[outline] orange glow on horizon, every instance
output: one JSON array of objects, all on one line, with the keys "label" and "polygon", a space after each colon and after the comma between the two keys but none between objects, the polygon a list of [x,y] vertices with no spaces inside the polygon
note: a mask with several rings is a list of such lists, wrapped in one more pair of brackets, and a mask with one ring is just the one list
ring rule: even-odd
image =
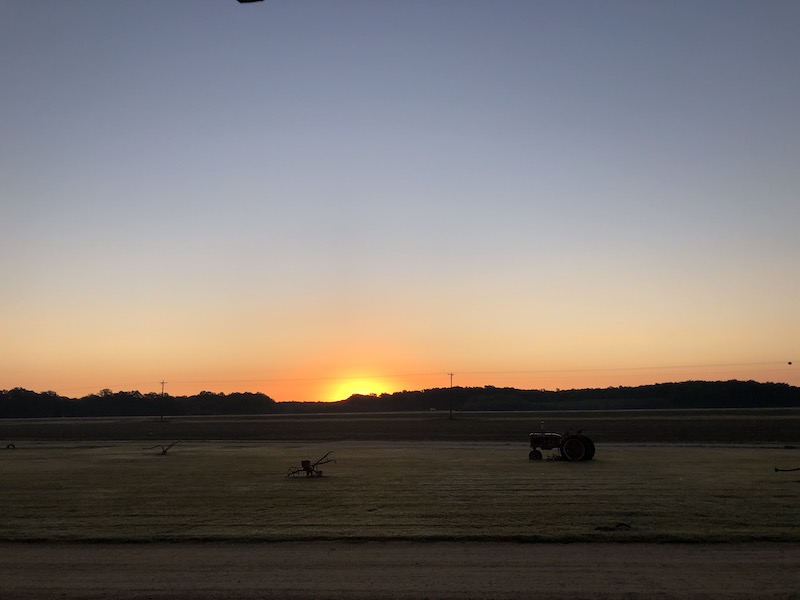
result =
[{"label": "orange glow on horizon", "polygon": [[355,394],[364,395],[379,395],[385,393],[389,393],[396,391],[391,381],[386,378],[363,376],[358,376],[354,377],[348,377],[334,380],[329,387],[329,391],[322,400],[329,401],[333,401],[344,400]]},{"label": "orange glow on horizon", "polygon": [[[306,401],[331,402],[345,400],[354,394],[377,395],[449,387],[450,379],[447,369],[434,370],[410,369],[403,374],[400,370],[359,369],[335,370],[345,375],[338,375],[315,364],[304,370],[291,369],[273,378],[260,378],[257,373],[240,371],[230,378],[225,371],[204,374],[214,379],[198,378],[195,372],[186,370],[169,373],[141,374],[128,380],[123,373],[109,371],[91,377],[94,383],[80,382],[80,374],[62,373],[49,373],[47,378],[32,373],[6,388],[19,387],[40,392],[51,390],[69,397],[80,397],[108,388],[115,391],[161,392],[159,380],[165,380],[165,393],[174,396],[190,396],[205,391],[217,393],[261,392],[278,402]],[[579,369],[575,368],[507,371],[499,370],[453,370],[452,386],[556,390],[621,387],[631,387],[671,382],[749,380],[800,385],[800,373],[790,360],[765,362],[704,364],[656,367]],[[308,372],[318,373],[319,377],[303,377]]]}]

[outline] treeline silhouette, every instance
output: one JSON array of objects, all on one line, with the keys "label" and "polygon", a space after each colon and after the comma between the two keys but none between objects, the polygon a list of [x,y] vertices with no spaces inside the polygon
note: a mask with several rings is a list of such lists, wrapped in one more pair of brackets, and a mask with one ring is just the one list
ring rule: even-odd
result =
[{"label": "treeline silhouette", "polygon": [[39,393],[20,388],[0,392],[0,418],[55,417],[159,416],[250,414],[267,414],[277,412],[276,402],[264,394],[247,392],[227,394],[204,391],[192,396],[172,396],[167,394],[149,393],[143,394],[137,391],[122,391],[114,392],[108,389],[79,398],[68,398],[51,391]]},{"label": "treeline silhouette", "polygon": [[766,383],[733,380],[723,382],[691,381],[630,387],[566,390],[525,390],[489,386],[440,388],[375,395],[355,395],[339,402],[277,402],[265,394],[247,392],[226,394],[204,391],[192,396],[173,396],[166,394],[105,390],[79,398],[68,398],[51,391],[38,393],[21,388],[0,391],[0,418],[218,415],[266,414],[431,411],[527,411],[752,408],[800,408],[800,388],[782,383]]}]

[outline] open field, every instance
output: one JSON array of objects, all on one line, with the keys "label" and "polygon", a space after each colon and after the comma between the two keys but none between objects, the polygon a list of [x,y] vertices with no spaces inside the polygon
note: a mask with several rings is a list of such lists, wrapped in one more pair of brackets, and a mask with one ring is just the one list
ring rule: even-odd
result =
[{"label": "open field", "polygon": [[446,412],[402,413],[368,413],[205,417],[166,417],[163,421],[157,417],[30,419],[0,419],[0,447],[22,440],[152,440],[160,442],[165,440],[342,441],[350,440],[373,441],[470,441],[526,443],[528,432],[539,429],[544,419],[546,430],[561,432],[583,429],[599,443],[651,443],[800,444],[800,409],[756,409],[752,410],[630,411],[511,412],[456,413],[451,421]]},{"label": "open field", "polygon": [[[633,599],[672,598],[715,600],[797,598],[800,564],[800,472],[774,472],[774,467],[800,467],[798,411],[699,412],[695,413],[545,414],[548,430],[585,428],[597,442],[597,457],[590,462],[528,461],[527,431],[537,428],[541,414],[460,414],[451,422],[442,414],[238,418],[0,421],[0,597],[33,600],[48,598],[195,599],[346,598],[419,600],[425,598],[520,598],[535,590],[537,598]],[[337,463],[324,466],[324,478],[286,478],[286,470],[306,458],[316,460],[331,449]],[[182,439],[163,457],[151,445]]]},{"label": "open field", "polygon": [[[91,443],[36,442],[0,452],[0,506],[0,541],[147,541],[412,540],[495,540],[537,542],[613,541],[666,542],[800,541],[800,473],[774,473],[774,467],[800,466],[800,450],[775,447],[661,446],[598,444],[597,457],[590,462],[529,461],[524,444],[433,442],[355,442],[323,443],[182,442],[163,457],[135,442]],[[337,462],[326,466],[322,478],[286,478],[286,470],[305,458],[316,459],[331,449]]]}]

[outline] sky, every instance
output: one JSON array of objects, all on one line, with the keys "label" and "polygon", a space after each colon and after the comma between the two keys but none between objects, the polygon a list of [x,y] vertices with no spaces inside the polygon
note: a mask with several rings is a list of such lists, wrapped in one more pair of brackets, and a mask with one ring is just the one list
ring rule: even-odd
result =
[{"label": "sky", "polygon": [[381,393],[458,385],[550,389],[622,386],[689,380],[752,380],[800,384],[800,286],[800,167],[800,3],[793,0],[394,0],[269,0],[244,5],[230,0],[0,0],[0,389],[24,388],[76,397],[106,389],[173,393],[260,391],[279,401],[340,400],[354,393]]}]

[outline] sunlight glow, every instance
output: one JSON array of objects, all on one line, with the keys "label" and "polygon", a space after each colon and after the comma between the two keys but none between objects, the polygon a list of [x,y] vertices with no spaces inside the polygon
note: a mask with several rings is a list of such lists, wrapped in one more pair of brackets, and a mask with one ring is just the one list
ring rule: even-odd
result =
[{"label": "sunlight glow", "polygon": [[330,385],[326,400],[333,401],[344,400],[355,394],[368,395],[373,394],[378,395],[395,391],[392,387],[392,382],[384,378],[374,377],[346,377],[348,378],[337,379]]}]

